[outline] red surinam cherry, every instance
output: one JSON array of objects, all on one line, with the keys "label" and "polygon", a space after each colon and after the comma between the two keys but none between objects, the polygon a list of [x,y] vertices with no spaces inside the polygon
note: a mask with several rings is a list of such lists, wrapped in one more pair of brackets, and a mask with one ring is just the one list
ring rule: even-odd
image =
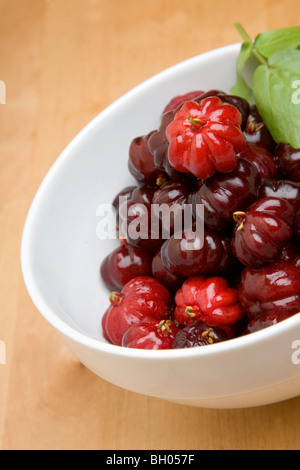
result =
[{"label": "red surinam cherry", "polygon": [[113,292],[110,296],[111,305],[106,312],[102,324],[105,336],[112,344],[121,345],[123,336],[128,329],[133,325],[139,324],[149,317],[161,321],[169,318],[172,312],[173,302],[173,298],[168,290],[154,278],[145,276],[140,276],[126,284],[121,293]]},{"label": "red surinam cherry", "polygon": [[163,349],[171,349],[174,338],[179,330],[171,319],[163,320],[155,320],[147,319],[147,321],[130,327],[124,335],[122,341],[122,346],[131,348],[156,350]]},{"label": "red surinam cherry", "polygon": [[212,326],[226,327],[234,325],[241,320],[244,315],[243,310],[238,301],[237,291],[229,287],[227,282],[224,278],[216,276],[209,278],[202,276],[196,276],[190,278],[184,282],[181,289],[176,293],[175,300],[176,305],[175,312],[175,319],[181,325],[185,326],[197,320],[205,322]]},{"label": "red surinam cherry", "polygon": [[293,234],[293,228],[295,217],[293,208],[287,200],[276,198],[264,198],[251,205],[246,212],[234,212],[234,218],[237,224],[232,239],[232,251],[242,264],[257,270],[266,264],[277,261],[285,247],[291,239]]},{"label": "red surinam cherry", "polygon": [[296,266],[284,261],[274,263],[270,264],[258,270],[247,268],[243,271],[240,286],[238,292],[239,301],[246,312],[249,322],[258,318],[262,318],[277,311],[279,318],[287,317],[300,312],[300,271]]},{"label": "red surinam cherry", "polygon": [[173,121],[169,124],[166,130],[166,135],[169,143],[168,156],[171,166],[178,171],[192,174],[198,178],[202,179],[206,179],[214,175],[217,171],[225,173],[233,171],[237,165],[237,154],[245,147],[246,143],[245,137],[241,130],[241,115],[237,108],[228,104],[223,104],[221,100],[217,97],[209,97],[197,103],[193,101],[186,102],[176,114]]}]

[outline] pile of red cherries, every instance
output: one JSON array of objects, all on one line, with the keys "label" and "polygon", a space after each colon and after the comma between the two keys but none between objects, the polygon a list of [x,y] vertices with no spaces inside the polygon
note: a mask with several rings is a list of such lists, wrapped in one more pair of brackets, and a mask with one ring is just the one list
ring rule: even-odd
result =
[{"label": "pile of red cherries", "polygon": [[[250,106],[244,99],[217,90],[207,92],[197,91],[175,97],[162,112],[160,127],[134,139],[129,148],[129,170],[136,180],[136,185],[125,188],[117,195],[113,203],[117,216],[116,225],[121,228],[120,219],[128,225],[138,218],[144,222],[140,227],[139,236],[133,237],[119,229],[119,246],[102,262],[100,272],[103,281],[110,291],[110,305],[102,319],[103,335],[108,342],[118,346],[146,349],[175,349],[210,345],[252,333],[280,322],[300,312],[300,151],[287,144],[276,144],[254,105]],[[161,236],[165,221],[161,216],[155,226],[151,222],[151,206],[155,204],[176,207],[169,220],[170,236],[166,239]],[[204,208],[204,231],[192,250],[186,248],[190,236],[197,237],[195,211],[198,204]],[[187,205],[192,208],[191,226],[178,235],[176,221],[181,218]]]}]

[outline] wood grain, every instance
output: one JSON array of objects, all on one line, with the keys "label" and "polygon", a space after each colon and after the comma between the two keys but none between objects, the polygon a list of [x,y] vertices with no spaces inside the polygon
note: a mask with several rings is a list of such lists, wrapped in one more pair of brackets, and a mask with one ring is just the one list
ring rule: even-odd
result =
[{"label": "wood grain", "polygon": [[93,117],[114,100],[142,81],[169,66],[202,52],[240,40],[232,23],[241,21],[252,36],[266,29],[297,25],[300,12],[299,0],[229,0],[225,1],[208,0],[124,0],[0,0],[0,79],[5,81],[7,89],[6,105],[0,105],[0,287],[0,340],[6,343],[7,365],[0,365],[0,448],[4,450],[27,449],[154,449],[197,450],[206,449],[300,449],[300,398],[271,406],[242,410],[208,410],[176,405],[122,390],[93,375],[62,345],[56,334],[35,309],[24,286],[20,265],[20,243],[26,215],[35,192],[50,167],[70,139]]}]

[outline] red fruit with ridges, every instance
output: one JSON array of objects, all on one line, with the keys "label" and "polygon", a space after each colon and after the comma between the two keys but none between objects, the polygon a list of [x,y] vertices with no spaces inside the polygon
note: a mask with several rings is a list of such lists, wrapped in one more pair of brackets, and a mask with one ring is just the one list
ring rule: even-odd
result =
[{"label": "red fruit with ridges", "polygon": [[218,171],[225,173],[229,173],[235,169],[237,165],[237,154],[244,148],[246,143],[245,138],[241,130],[241,115],[237,108],[231,105],[225,104],[217,97],[211,97],[203,100],[198,104],[192,101],[186,102],[175,115],[174,119],[168,126],[166,130],[166,135],[169,143],[168,156],[171,166],[178,171],[192,174],[198,178],[202,179],[206,179],[212,176]]},{"label": "red fruit with ridges", "polygon": [[257,318],[262,318],[266,315],[276,311],[281,318],[283,312],[288,316],[295,314],[300,312],[300,270],[295,266],[285,261],[280,261],[266,266],[258,270],[247,268],[243,271],[241,282],[238,292],[239,301],[247,314],[249,322]]},{"label": "red fruit with ridges", "polygon": [[241,126],[243,130],[246,128],[247,121],[251,110],[250,106],[246,100],[240,97],[233,95],[229,95],[224,92],[220,90],[211,90],[206,92],[197,98],[193,100],[199,103],[202,100],[209,97],[216,96],[220,99],[223,103],[232,105],[236,107],[241,114],[242,120]]},{"label": "red fruit with ridges", "polygon": [[152,350],[171,349],[175,336],[179,330],[172,320],[160,320],[162,321],[148,319],[148,321],[130,327],[123,336],[122,342],[122,346],[131,348]]},{"label": "red fruit with ridges", "polygon": [[175,319],[181,325],[185,326],[195,321],[202,321],[212,326],[226,327],[234,325],[242,319],[244,315],[243,310],[238,301],[237,291],[229,287],[227,281],[221,277],[215,277],[207,278],[203,276],[196,276],[187,280],[176,294],[175,299],[176,306],[175,311]]},{"label": "red fruit with ridges", "polygon": [[284,248],[292,238],[294,221],[295,217],[293,207],[285,200],[277,198],[264,198],[251,205],[246,212],[235,212],[234,217],[237,224],[232,239],[232,251],[242,264],[253,269],[258,269],[268,263],[272,263],[278,260]]},{"label": "red fruit with ridges", "polygon": [[169,291],[155,279],[151,277],[142,276],[134,279],[127,284],[123,289],[121,293],[113,292],[110,297],[111,306],[106,311],[102,325],[105,336],[112,344],[121,345],[123,336],[128,329],[133,325],[139,324],[149,317],[161,321],[169,318],[172,312],[173,300]]}]

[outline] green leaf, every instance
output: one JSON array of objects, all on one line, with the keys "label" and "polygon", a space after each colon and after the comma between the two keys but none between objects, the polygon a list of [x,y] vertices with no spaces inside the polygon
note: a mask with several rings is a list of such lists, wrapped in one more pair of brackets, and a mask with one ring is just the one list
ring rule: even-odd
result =
[{"label": "green leaf", "polygon": [[261,116],[276,142],[289,144],[295,148],[300,148],[300,107],[299,98],[300,60],[300,50],[284,50],[271,55],[267,65],[260,65],[255,71],[253,79],[253,88],[254,96],[258,110]]},{"label": "green leaf", "polygon": [[292,49],[297,49],[300,45],[300,26],[296,26],[294,27],[284,28],[265,32],[257,36],[254,42],[254,46],[264,57],[268,58],[275,53],[283,50]]},{"label": "green leaf", "polygon": [[244,42],[241,47],[241,50],[237,62],[237,77],[235,85],[231,88],[230,93],[237,96],[241,97],[245,99],[251,104],[253,100],[253,93],[252,89],[245,80],[244,73],[245,68],[246,64],[250,58],[252,53],[252,43]]}]

